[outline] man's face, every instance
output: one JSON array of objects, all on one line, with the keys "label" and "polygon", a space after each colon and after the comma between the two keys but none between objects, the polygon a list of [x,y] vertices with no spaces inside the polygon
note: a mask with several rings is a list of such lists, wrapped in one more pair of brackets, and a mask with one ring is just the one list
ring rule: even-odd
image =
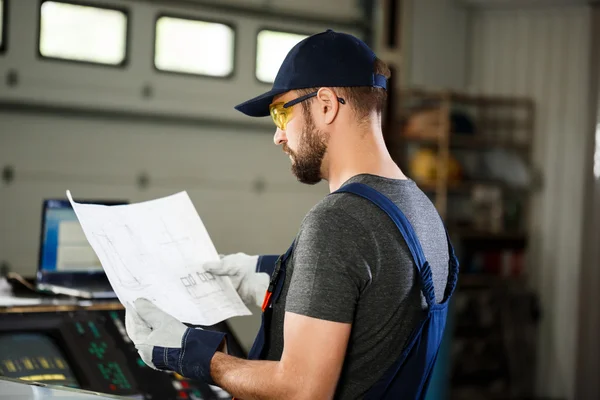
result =
[{"label": "man's face", "polygon": [[[300,182],[307,184],[315,184],[320,182],[324,177],[323,161],[327,152],[328,134],[321,130],[317,129],[310,107],[306,111],[302,104],[296,104],[292,108],[285,130],[277,129],[274,140],[276,144],[282,145],[283,151],[289,155],[292,163],[292,172]],[[287,102],[299,96],[294,92],[290,92],[274,99],[274,102]]]}]

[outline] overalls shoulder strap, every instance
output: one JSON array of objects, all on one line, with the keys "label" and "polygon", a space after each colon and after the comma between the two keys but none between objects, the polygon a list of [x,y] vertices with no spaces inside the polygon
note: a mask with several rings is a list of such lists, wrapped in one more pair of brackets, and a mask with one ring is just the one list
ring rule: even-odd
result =
[{"label": "overalls shoulder strap", "polygon": [[395,224],[399,230],[408,246],[410,252],[420,275],[423,294],[429,307],[435,305],[435,293],[431,270],[429,264],[426,260],[422,247],[412,226],[404,214],[389,198],[367,185],[359,183],[351,183],[343,187],[332,193],[341,193],[345,192],[354,194],[362,197],[372,202],[385,212]]}]

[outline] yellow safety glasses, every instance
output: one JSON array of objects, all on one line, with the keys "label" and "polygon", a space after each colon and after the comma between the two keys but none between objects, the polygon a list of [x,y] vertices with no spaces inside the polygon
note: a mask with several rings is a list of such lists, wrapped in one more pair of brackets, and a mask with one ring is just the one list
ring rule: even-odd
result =
[{"label": "yellow safety glasses", "polygon": [[285,131],[287,123],[291,117],[292,111],[291,109],[287,109],[284,107],[285,103],[281,102],[270,105],[270,114],[273,121],[278,128]]},{"label": "yellow safety glasses", "polygon": [[[291,107],[301,102],[316,96],[318,92],[316,91],[297,98],[288,102],[284,103],[282,102],[271,104],[269,108],[270,110],[270,114],[275,124],[279,129],[284,130],[286,129],[287,124],[291,118],[292,114]],[[345,104],[345,99],[338,97],[338,101],[342,104]]]}]

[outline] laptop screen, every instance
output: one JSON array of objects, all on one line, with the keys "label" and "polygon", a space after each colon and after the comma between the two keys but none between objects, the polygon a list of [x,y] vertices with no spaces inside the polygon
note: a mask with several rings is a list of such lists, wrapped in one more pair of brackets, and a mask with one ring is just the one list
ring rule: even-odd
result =
[{"label": "laptop screen", "polygon": [[[106,280],[102,266],[93,249],[87,240],[75,213],[68,200],[51,199],[43,201],[42,220],[38,269],[37,274],[37,281],[42,283],[65,284],[74,284],[98,280],[102,281]],[[98,201],[76,201],[108,205],[127,204],[123,201],[116,202]]]}]

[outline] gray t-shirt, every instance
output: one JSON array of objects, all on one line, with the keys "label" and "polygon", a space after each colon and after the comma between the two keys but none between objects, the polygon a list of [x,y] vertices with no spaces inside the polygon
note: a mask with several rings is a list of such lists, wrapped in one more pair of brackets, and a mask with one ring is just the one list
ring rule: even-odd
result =
[{"label": "gray t-shirt", "polygon": [[[302,223],[291,258],[288,262],[285,282],[279,301],[273,305],[273,321],[270,329],[267,356],[268,360],[280,360],[283,348],[283,324],[286,311],[320,319],[353,324],[341,375],[336,392],[336,399],[361,399],[366,392],[399,357],[410,335],[425,315],[426,303],[422,295],[414,264],[406,243],[390,218],[372,202],[353,194],[341,193],[327,196],[308,213]],[[447,281],[449,258],[447,241],[443,224],[437,211],[429,199],[412,180],[398,180],[363,174],[352,178],[345,183],[360,182],[368,185],[386,195],[403,211],[416,233],[431,266],[437,301],[442,301]]]}]

